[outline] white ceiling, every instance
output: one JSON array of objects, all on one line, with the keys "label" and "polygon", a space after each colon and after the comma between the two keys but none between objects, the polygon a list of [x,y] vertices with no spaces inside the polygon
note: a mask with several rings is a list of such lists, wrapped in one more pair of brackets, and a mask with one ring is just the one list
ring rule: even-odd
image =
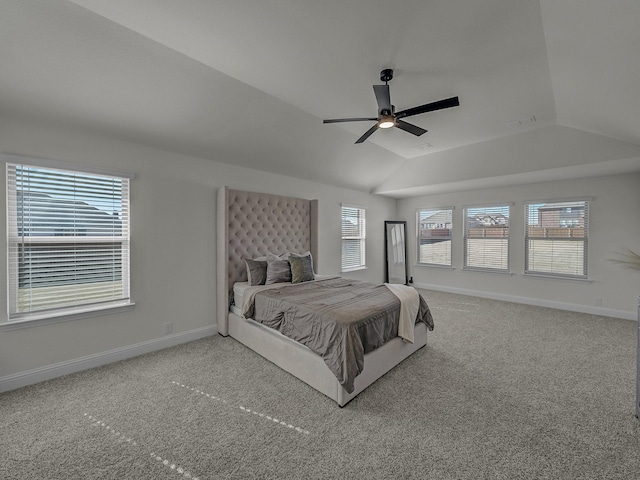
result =
[{"label": "white ceiling", "polygon": [[[415,194],[421,180],[405,170],[423,171],[432,158],[445,165],[448,157],[455,158],[461,174],[457,181],[447,172],[446,183],[467,181],[461,152],[472,158],[475,145],[487,151],[487,142],[503,142],[502,138],[565,126],[559,133],[583,130],[640,146],[640,28],[640,3],[636,0],[482,0],[407,0],[400,2],[373,0],[325,0],[316,3],[291,0],[48,0],[36,1],[0,0],[0,109],[4,112],[41,118],[99,130],[117,137],[216,160],[351,188],[402,197],[403,188]],[[321,119],[377,115],[373,89],[382,68],[394,68],[396,77],[390,82],[392,100],[398,110],[457,95],[461,106],[407,119],[430,132],[418,138],[397,129],[377,132],[361,146],[352,143],[372,125],[368,123],[323,125]],[[541,169],[523,160],[514,179]],[[575,167],[575,157],[566,161],[558,154],[553,168]],[[445,183],[437,171],[428,170],[428,184]],[[617,149],[640,157],[640,148]],[[536,122],[508,125],[533,116]],[[483,175],[490,178],[501,173],[487,169]]]}]

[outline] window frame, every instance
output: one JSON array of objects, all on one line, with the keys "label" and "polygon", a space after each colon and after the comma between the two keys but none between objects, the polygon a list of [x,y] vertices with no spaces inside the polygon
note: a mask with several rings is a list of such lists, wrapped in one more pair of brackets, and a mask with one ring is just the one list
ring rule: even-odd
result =
[{"label": "window frame", "polygon": [[[341,204],[340,215],[341,237],[341,272],[348,272],[366,269],[366,208],[364,207],[350,204]],[[345,266],[345,241],[352,241],[355,240],[359,241],[359,256],[361,260],[359,264],[353,264]],[[345,219],[345,209],[353,209],[358,211],[358,235],[345,235],[344,223]]]},{"label": "window frame", "polygon": [[[131,207],[130,182],[135,178],[133,174],[83,166],[76,164],[18,155],[1,154],[0,159],[5,165],[6,209],[7,207],[6,223],[7,273],[7,316],[5,322],[0,323],[1,330],[8,330],[82,318],[130,310],[135,305],[131,298],[130,286],[131,258],[130,252],[131,242]],[[73,175],[88,177],[105,177],[120,181],[125,188],[119,197],[124,203],[122,212],[127,214],[120,216],[121,221],[126,221],[120,236],[59,236],[53,235],[22,237],[18,229],[17,210],[18,186],[10,184],[10,172],[15,175],[20,167],[60,172],[68,174],[70,179]],[[127,276],[121,280],[124,287],[122,295],[108,300],[93,301],[82,304],[69,305],[19,312],[17,305],[19,282],[17,277],[20,261],[12,250],[13,246],[16,252],[21,244],[40,245],[104,244],[120,244],[122,249],[122,276]],[[29,238],[25,244],[24,238]]]},{"label": "window frame", "polygon": [[[427,207],[416,209],[416,265],[419,266],[446,268],[453,268],[453,231],[454,213],[455,207],[451,206],[446,207],[437,207],[433,208]],[[420,220],[422,212],[447,212],[450,211],[451,217],[449,232],[449,236],[438,236],[440,239],[449,241],[448,256],[448,263],[421,262],[421,255],[421,220]]]},{"label": "window frame", "polygon": [[[474,205],[468,205],[463,207],[463,270],[468,271],[473,271],[489,273],[511,274],[510,266],[511,262],[510,247],[511,249],[511,211],[514,203],[506,202],[499,203]],[[506,252],[506,264],[505,268],[497,268],[493,267],[469,265],[469,240],[474,238],[469,237],[469,210],[482,209],[488,210],[497,209],[507,209],[507,222],[506,249],[502,250]],[[485,232],[481,238],[487,238]],[[499,237],[496,238],[505,238],[505,236]]]},{"label": "window frame", "polygon": [[[549,199],[534,201],[527,201],[524,205],[524,275],[530,277],[543,277],[559,279],[589,281],[589,247],[590,205],[593,200],[593,197],[581,197],[579,198],[555,199]],[[556,227],[539,227],[545,229],[544,238],[561,244],[565,242],[570,243],[582,242],[582,274],[574,274],[530,268],[531,258],[531,254],[530,241],[542,237],[536,236],[531,236],[530,211],[530,206],[543,205],[553,209],[579,207],[583,208],[583,213],[582,217],[583,227],[564,226],[558,225],[557,229],[563,229],[568,228],[568,235],[556,235],[548,238],[548,229],[556,229]],[[577,237],[573,235],[573,228],[582,229],[583,237]]]}]

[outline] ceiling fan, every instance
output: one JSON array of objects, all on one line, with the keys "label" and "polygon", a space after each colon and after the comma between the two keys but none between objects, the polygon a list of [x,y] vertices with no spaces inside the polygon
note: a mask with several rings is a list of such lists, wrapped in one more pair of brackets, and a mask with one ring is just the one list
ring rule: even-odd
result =
[{"label": "ceiling fan", "polygon": [[427,130],[402,120],[404,118],[433,111],[459,106],[459,101],[457,96],[418,106],[397,112],[395,112],[395,107],[391,104],[389,87],[388,83],[393,77],[393,69],[383,69],[380,74],[380,80],[385,82],[385,85],[373,85],[373,87],[378,106],[378,116],[370,118],[353,118],[331,119],[323,120],[323,123],[336,123],[366,121],[376,121],[376,123],[355,142],[357,144],[362,143],[379,128],[387,128],[396,127],[414,135],[419,136],[427,132]]}]

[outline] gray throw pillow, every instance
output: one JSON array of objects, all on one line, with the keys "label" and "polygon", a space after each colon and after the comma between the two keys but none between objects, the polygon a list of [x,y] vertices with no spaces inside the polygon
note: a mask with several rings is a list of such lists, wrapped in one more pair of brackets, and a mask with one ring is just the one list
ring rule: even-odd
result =
[{"label": "gray throw pillow", "polygon": [[272,255],[267,255],[267,267],[266,284],[291,282],[291,269],[288,260]]},{"label": "gray throw pillow", "polygon": [[289,257],[289,262],[291,270],[292,279],[292,283],[300,283],[314,280],[313,264],[311,255],[299,256],[292,253]]},{"label": "gray throw pillow", "polygon": [[253,286],[258,285],[264,285],[266,281],[267,275],[267,261],[254,260],[250,259],[244,259],[246,265],[248,281],[249,285]]}]

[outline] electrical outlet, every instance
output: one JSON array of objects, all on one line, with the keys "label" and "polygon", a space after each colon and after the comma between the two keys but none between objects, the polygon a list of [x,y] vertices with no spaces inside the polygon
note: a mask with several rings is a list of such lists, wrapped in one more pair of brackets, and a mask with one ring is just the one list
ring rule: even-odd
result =
[{"label": "electrical outlet", "polygon": [[172,322],[166,322],[164,325],[164,334],[171,334],[173,329]]}]

